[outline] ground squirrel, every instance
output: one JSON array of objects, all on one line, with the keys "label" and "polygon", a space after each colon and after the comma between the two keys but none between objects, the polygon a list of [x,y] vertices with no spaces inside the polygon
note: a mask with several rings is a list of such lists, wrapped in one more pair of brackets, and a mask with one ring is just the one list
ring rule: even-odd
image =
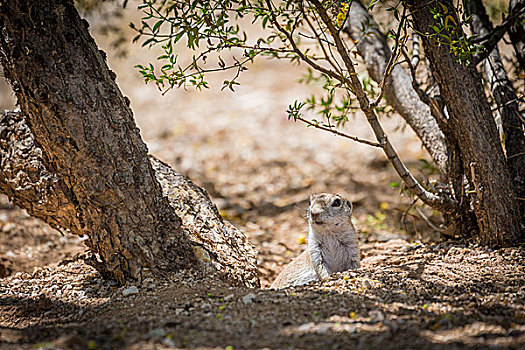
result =
[{"label": "ground squirrel", "polygon": [[311,195],[308,211],[309,232],[308,237],[308,247],[302,254],[285,267],[270,287],[276,289],[306,284],[312,281],[327,278],[331,273],[359,268],[359,252],[356,232],[351,221],[352,207],[351,202],[337,194],[322,193]]}]

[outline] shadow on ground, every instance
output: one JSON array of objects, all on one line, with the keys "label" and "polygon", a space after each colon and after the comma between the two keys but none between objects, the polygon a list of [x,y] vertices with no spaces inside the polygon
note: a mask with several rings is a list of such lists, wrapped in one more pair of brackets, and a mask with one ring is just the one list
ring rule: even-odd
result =
[{"label": "shadow on ground", "polygon": [[[384,243],[364,244],[363,249],[363,269],[337,274],[323,282],[303,287],[280,290],[232,288],[219,283],[211,275],[203,279],[187,273],[175,275],[165,281],[147,280],[134,292],[127,294],[129,287],[117,287],[110,281],[102,281],[91,268],[78,261],[61,266],[42,269],[29,276],[16,275],[1,281],[0,309],[1,313],[0,346],[7,349],[22,348],[106,349],[145,349],[179,347],[196,348],[286,348],[319,349],[355,348],[410,349],[521,348],[525,340],[525,269],[520,259],[524,249],[514,248],[493,252],[478,248],[444,243],[432,246],[412,245],[400,239]],[[63,286],[53,290],[53,275],[62,275]]]}]

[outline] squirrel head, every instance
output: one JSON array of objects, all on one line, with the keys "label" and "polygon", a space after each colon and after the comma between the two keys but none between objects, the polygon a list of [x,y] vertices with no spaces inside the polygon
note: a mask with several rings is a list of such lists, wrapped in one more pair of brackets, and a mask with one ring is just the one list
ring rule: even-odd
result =
[{"label": "squirrel head", "polygon": [[350,222],[353,208],[351,202],[346,199],[342,196],[338,194],[324,193],[310,195],[310,198],[308,212],[308,218],[309,222],[312,227],[325,228],[341,226]]}]

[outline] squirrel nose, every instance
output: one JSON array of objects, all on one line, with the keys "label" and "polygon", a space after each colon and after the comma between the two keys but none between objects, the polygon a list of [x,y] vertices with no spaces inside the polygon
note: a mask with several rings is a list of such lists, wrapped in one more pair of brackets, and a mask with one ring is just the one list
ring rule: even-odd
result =
[{"label": "squirrel nose", "polygon": [[318,218],[320,213],[318,212],[313,212],[313,210],[310,214],[312,218],[313,219],[314,219]]}]

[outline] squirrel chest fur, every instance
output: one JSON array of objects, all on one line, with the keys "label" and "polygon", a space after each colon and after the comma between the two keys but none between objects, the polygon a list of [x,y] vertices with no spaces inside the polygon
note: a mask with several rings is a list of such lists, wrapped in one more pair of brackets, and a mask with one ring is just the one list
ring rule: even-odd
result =
[{"label": "squirrel chest fur", "polygon": [[298,257],[289,264],[285,268],[270,287],[275,289],[306,284],[312,281],[326,278],[333,273],[359,268],[359,254],[357,236],[351,220],[352,210],[352,204],[340,195],[334,194],[321,193],[312,195],[310,199],[310,204],[308,210],[308,217],[309,229],[307,249]]}]

